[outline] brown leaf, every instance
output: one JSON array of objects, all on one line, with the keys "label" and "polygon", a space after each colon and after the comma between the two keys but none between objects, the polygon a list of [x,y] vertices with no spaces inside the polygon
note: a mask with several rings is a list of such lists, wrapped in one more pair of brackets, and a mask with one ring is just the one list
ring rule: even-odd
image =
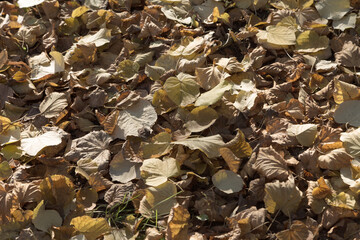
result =
[{"label": "brown leaf", "polygon": [[124,203],[131,199],[132,194],[134,190],[134,184],[131,182],[127,182],[129,183],[121,184],[113,184],[106,192],[104,196],[104,200],[109,204],[108,207],[109,208],[110,208],[116,204],[119,203]]},{"label": "brown leaf", "polygon": [[257,157],[254,167],[260,174],[271,180],[274,179],[285,180],[288,178],[289,174],[288,167],[287,169],[286,163],[283,157],[279,154],[271,147],[266,147],[268,148],[260,148]]},{"label": "brown leaf", "polygon": [[220,148],[219,151],[221,155],[229,167],[229,169],[235,173],[237,173],[241,164],[242,161],[228,148],[224,147],[225,148]]},{"label": "brown leaf", "polygon": [[88,181],[90,186],[98,192],[104,190],[108,188],[112,185],[112,182],[102,176],[100,172],[98,172],[90,175]]},{"label": "brown leaf", "polygon": [[289,216],[296,211],[302,199],[303,194],[302,193],[295,184],[294,177],[284,182],[280,182],[277,179],[275,182],[267,183],[265,185],[265,194],[264,201],[267,211],[273,214],[278,210],[280,210],[287,216]]},{"label": "brown leaf", "polygon": [[360,65],[359,59],[360,57],[360,47],[356,45],[353,42],[349,41],[348,41],[344,43],[344,44],[341,51],[336,53],[335,54],[335,58],[337,63],[341,64],[342,66],[349,67],[358,67],[359,69]]},{"label": "brown leaf", "polygon": [[[256,233],[264,233],[266,230],[265,220],[266,210],[267,209],[263,208],[258,209],[254,206],[253,206],[238,213],[232,217],[228,218],[228,222],[229,221],[231,225],[238,224],[240,223],[238,222],[244,219],[248,219],[250,225],[250,229],[246,232],[242,231],[241,235],[244,235],[250,232],[250,231]],[[237,226],[231,226],[234,228]]]},{"label": "brown leaf", "polygon": [[349,165],[351,160],[353,159],[351,155],[348,154],[345,150],[345,148],[338,148],[340,149],[335,149],[322,155],[318,157],[318,163],[320,168],[332,170],[340,170],[340,169]]},{"label": "brown leaf", "polygon": [[222,79],[224,79],[224,77],[225,75],[219,70],[217,66],[214,65],[206,68],[197,68],[195,71],[196,75],[196,79],[199,84],[203,89],[208,90],[212,89],[214,87],[218,84],[219,84]]},{"label": "brown leaf", "polygon": [[322,215],[321,222],[322,226],[326,229],[330,229],[337,221],[343,218],[357,218],[359,214],[356,211],[344,208],[336,207],[328,207],[324,212]]},{"label": "brown leaf", "polygon": [[20,205],[21,206],[22,206],[26,203],[33,202],[38,202],[40,201],[42,197],[39,186],[34,184],[35,183],[24,183],[16,182],[15,184],[15,188],[13,192],[17,199]]},{"label": "brown leaf", "polygon": [[276,234],[276,237],[280,240],[310,240],[314,239],[314,237],[313,233],[309,230],[305,224],[300,221],[296,220],[298,221],[294,221],[292,225],[289,227],[291,228],[280,232]]}]

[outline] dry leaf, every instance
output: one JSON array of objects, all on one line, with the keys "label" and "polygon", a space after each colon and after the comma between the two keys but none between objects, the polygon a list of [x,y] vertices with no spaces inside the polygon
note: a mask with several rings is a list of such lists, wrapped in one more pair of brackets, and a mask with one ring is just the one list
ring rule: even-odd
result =
[{"label": "dry leaf", "polygon": [[286,180],[288,178],[289,174],[288,167],[287,169],[286,163],[283,157],[275,151],[272,147],[267,147],[269,148],[260,148],[257,157],[256,161],[253,167],[262,175],[271,180],[272,179]]},{"label": "dry leaf", "polygon": [[166,232],[167,239],[172,240],[179,240],[186,239],[188,236],[188,222],[190,219],[190,214],[186,208],[180,205],[176,205],[171,209],[168,220],[168,226]]},{"label": "dry leaf", "polygon": [[70,223],[75,229],[75,230],[84,235],[85,235],[86,239],[90,240],[94,240],[103,235],[109,231],[110,231],[110,227],[105,218],[92,218],[89,216],[83,215],[85,216],[81,216],[73,218]]},{"label": "dry leaf", "polygon": [[349,165],[352,158],[345,150],[344,148],[338,148],[340,149],[335,149],[320,156],[319,156],[318,160],[318,164],[320,168],[334,170],[338,170]]},{"label": "dry leaf", "polygon": [[54,227],[52,226],[59,227],[62,225],[62,219],[60,215],[57,211],[53,210],[45,210],[44,200],[42,200],[37,206],[34,210],[34,212],[32,218],[32,222],[36,228],[45,232],[49,232],[49,228]]},{"label": "dry leaf", "polygon": [[147,159],[145,160],[140,168],[142,178],[144,179],[146,184],[150,186],[158,186],[168,181],[168,178],[173,177],[177,177],[180,173],[180,169],[179,164],[178,164],[176,159],[169,157],[164,157],[164,159],[162,160],[155,158]]},{"label": "dry leaf", "polygon": [[140,165],[141,164],[132,162],[127,159],[125,159],[122,151],[119,151],[113,158],[111,162],[110,161],[109,173],[113,181],[117,181],[125,184],[134,179],[139,179],[140,177]]},{"label": "dry leaf", "polygon": [[170,212],[172,208],[176,203],[175,197],[177,193],[176,187],[173,183],[168,181],[156,187],[150,187],[146,189],[145,195],[140,202],[139,211],[143,216],[148,217],[156,217],[154,216],[162,217],[166,216]]},{"label": "dry leaf", "polygon": [[324,198],[328,195],[331,194],[331,190],[327,184],[326,183],[323,177],[322,177],[317,180],[319,186],[314,188],[312,192],[312,194],[315,198],[319,199],[323,199]]},{"label": "dry leaf", "polygon": [[241,191],[243,187],[244,183],[240,175],[228,170],[219,170],[219,171],[215,173],[212,177],[212,181],[215,186],[216,187],[223,192],[229,194]]},{"label": "dry leaf", "polygon": [[296,211],[302,199],[303,194],[298,188],[295,184],[293,177],[285,182],[280,182],[278,179],[274,182],[265,184],[265,195],[264,200],[267,211],[273,214],[278,210],[280,210],[287,216],[289,216]]},{"label": "dry leaf", "polygon": [[296,220],[298,221],[295,221],[291,224],[290,229],[285,230],[280,232],[276,234],[276,237],[280,240],[309,240],[314,239],[314,237],[313,233],[309,230],[305,224],[300,221]]}]

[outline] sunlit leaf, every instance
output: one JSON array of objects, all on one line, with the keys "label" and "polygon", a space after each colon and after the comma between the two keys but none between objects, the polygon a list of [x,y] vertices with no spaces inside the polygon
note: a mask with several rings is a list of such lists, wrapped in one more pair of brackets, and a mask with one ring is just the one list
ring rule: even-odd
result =
[{"label": "sunlit leaf", "polygon": [[214,135],[212,136],[207,137],[189,138],[184,140],[173,142],[174,144],[178,144],[186,146],[193,150],[197,149],[203,152],[210,158],[212,158],[220,156],[219,149],[219,148],[224,146],[225,143],[223,141],[221,136],[219,135]]},{"label": "sunlit leaf", "polygon": [[192,132],[199,132],[204,130],[211,126],[215,122],[218,117],[218,116],[217,112],[213,109],[207,106],[201,106],[195,108],[191,111],[187,121],[184,125],[184,127],[185,127]]},{"label": "sunlit leaf", "polygon": [[45,232],[49,232],[49,228],[54,227],[52,226],[59,227],[62,225],[62,219],[60,215],[57,211],[53,210],[45,210],[44,200],[42,200],[37,206],[34,210],[33,213],[32,222],[36,228],[40,230]]},{"label": "sunlit leaf", "polygon": [[87,240],[94,240],[103,235],[109,231],[110,231],[110,227],[105,218],[92,218],[89,216],[86,215],[82,216],[76,217],[71,220],[70,225],[73,225],[76,230],[80,233],[85,235]]},{"label": "sunlit leaf", "polygon": [[45,148],[59,145],[62,141],[62,135],[59,133],[54,131],[50,131],[41,135],[31,138],[25,138],[21,140],[21,149],[26,153],[31,156],[36,156],[41,150]]},{"label": "sunlit leaf", "polygon": [[171,240],[180,240],[188,237],[188,223],[190,219],[190,214],[188,210],[183,206],[179,205],[175,205],[171,210],[169,215],[167,228],[166,233],[168,239]]},{"label": "sunlit leaf", "polygon": [[180,169],[176,159],[169,157],[164,157],[164,159],[162,160],[155,158],[146,159],[140,168],[141,172],[141,175],[145,181],[146,184],[150,186],[158,186],[164,183],[171,177],[175,177],[179,175],[180,173]]},{"label": "sunlit leaf", "polygon": [[164,84],[164,89],[167,93],[169,98],[175,103],[179,106],[186,106],[194,102],[196,98],[199,94],[199,87],[193,76],[187,74],[181,73],[176,77],[172,77],[168,78]]},{"label": "sunlit leaf", "polygon": [[244,183],[241,177],[237,174],[232,171],[226,170],[219,170],[219,171],[215,173],[212,177],[212,181],[215,186],[216,187],[220,190],[228,194],[229,194],[241,191],[243,187]]},{"label": "sunlit leaf", "polygon": [[44,98],[39,107],[40,112],[46,117],[48,118],[57,117],[60,113],[62,111],[68,106],[67,98],[65,93],[53,92]]},{"label": "sunlit leaf", "polygon": [[265,184],[265,195],[264,200],[267,211],[273,214],[278,210],[280,210],[287,216],[289,216],[297,210],[298,206],[302,199],[303,194],[302,193],[295,184],[293,177],[285,182],[281,182],[277,180],[274,182]]},{"label": "sunlit leaf", "polygon": [[154,216],[162,217],[170,213],[172,207],[177,203],[175,197],[177,193],[176,186],[171,182],[168,181],[156,187],[150,187],[146,189],[146,192],[140,203],[139,211],[143,216],[148,217],[156,217]]}]

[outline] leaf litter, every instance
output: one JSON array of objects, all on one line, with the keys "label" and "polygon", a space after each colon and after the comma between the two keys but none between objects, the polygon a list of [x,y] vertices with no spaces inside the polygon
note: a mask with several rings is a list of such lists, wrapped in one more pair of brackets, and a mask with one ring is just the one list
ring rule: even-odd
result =
[{"label": "leaf litter", "polygon": [[360,2],[356,0],[262,0],[258,1],[170,0],[127,1],[113,0],[82,1],[72,0],[0,1],[0,239],[219,239],[359,239],[360,148],[359,127],[360,74],[359,17]]}]

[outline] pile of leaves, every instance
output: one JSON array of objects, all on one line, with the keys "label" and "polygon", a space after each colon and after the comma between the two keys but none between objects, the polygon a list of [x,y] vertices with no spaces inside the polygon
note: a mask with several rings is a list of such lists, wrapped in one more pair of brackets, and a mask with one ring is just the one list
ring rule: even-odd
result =
[{"label": "pile of leaves", "polygon": [[116,0],[16,0],[0,1],[0,239],[149,239],[197,240],[258,239],[359,239],[360,147],[360,52],[359,41],[360,25],[359,0]]}]

